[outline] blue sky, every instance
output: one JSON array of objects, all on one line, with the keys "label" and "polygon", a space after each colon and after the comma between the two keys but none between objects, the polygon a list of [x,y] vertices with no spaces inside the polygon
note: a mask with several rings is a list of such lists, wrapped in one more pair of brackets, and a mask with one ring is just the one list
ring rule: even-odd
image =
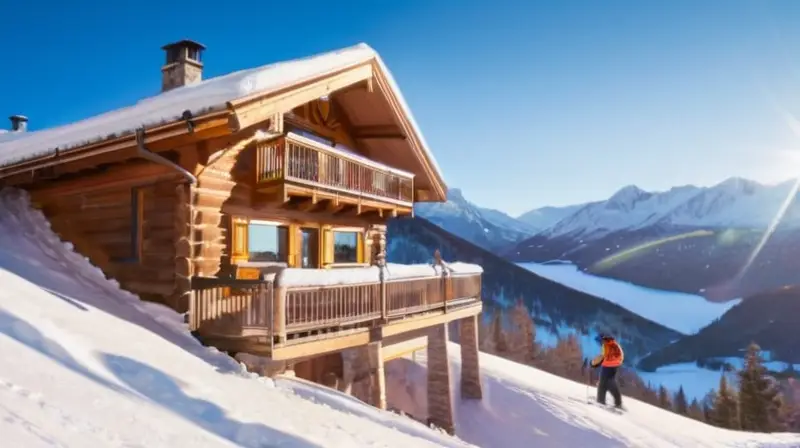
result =
[{"label": "blue sky", "polygon": [[293,2],[247,1],[229,2],[86,1],[68,5],[55,1],[15,2],[0,1],[3,10],[14,14],[0,14],[0,40],[3,44],[3,68],[0,72],[0,114],[26,113],[32,130],[58,125],[130,104],[160,90],[161,45],[187,36],[207,45],[205,77],[365,42],[379,51],[394,74],[443,170],[449,186],[461,188],[468,199],[515,215],[536,207],[603,199],[628,183],[655,190],[685,184],[709,185],[735,175],[772,183],[798,175],[800,143],[784,116],[800,113],[800,2],[723,0],[651,2],[627,1],[555,1],[483,2],[432,0],[325,2],[306,1],[292,8]]}]

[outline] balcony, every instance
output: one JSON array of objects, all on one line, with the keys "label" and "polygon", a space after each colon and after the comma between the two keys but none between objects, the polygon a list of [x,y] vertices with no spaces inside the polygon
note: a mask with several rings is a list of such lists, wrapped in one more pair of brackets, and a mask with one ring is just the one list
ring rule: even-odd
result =
[{"label": "balcony", "polygon": [[262,280],[241,280],[210,278],[194,278],[190,310],[190,329],[222,350],[255,352],[277,359],[289,359],[301,352],[308,355],[318,349],[305,349],[298,351],[296,347],[303,343],[349,337],[354,345],[360,344],[358,337],[370,339],[375,328],[381,328],[384,336],[405,332],[481,313],[481,267],[456,262],[449,265],[388,265],[383,272],[377,267],[328,270],[285,269]]},{"label": "balcony", "polygon": [[287,195],[308,196],[325,199],[349,201],[379,209],[410,209],[413,204],[414,175],[373,161],[356,154],[322,144],[291,132],[277,139],[259,143],[256,150],[256,179],[259,190],[264,191],[279,184],[287,187]]}]

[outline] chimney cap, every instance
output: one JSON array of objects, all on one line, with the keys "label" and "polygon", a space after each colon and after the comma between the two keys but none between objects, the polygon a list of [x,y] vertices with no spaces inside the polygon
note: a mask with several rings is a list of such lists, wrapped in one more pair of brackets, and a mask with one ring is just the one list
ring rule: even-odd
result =
[{"label": "chimney cap", "polygon": [[207,48],[203,44],[189,39],[183,39],[178,41],[164,45],[161,49],[164,50],[168,50],[172,48],[180,47],[184,47],[193,48],[199,50],[204,50]]},{"label": "chimney cap", "polygon": [[27,127],[28,118],[23,115],[13,115],[9,117],[11,124],[11,130],[17,132],[22,132],[26,131]]}]

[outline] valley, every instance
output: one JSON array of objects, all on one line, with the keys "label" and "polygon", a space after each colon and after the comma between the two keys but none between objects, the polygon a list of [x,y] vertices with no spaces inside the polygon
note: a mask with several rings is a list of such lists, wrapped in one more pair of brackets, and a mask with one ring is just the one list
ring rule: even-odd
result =
[{"label": "valley", "polygon": [[[743,349],[755,340],[772,359],[771,369],[780,370],[788,363],[800,363],[795,347],[800,335],[792,323],[800,311],[795,309],[799,302],[797,255],[800,251],[800,213],[792,181],[769,186],[734,177],[712,187],[683,186],[654,194],[633,186],[625,187],[606,200],[565,207],[546,207],[525,213],[513,225],[511,216],[504,215],[503,228],[519,228],[523,224],[536,233],[507,245],[510,236],[483,247],[535,274],[538,282],[545,279],[571,290],[609,301],[640,317],[676,331],[676,337],[636,360],[641,378],[674,390],[681,386],[697,398],[718,384],[720,367],[740,364]],[[429,221],[446,230],[467,228],[460,220],[469,215],[473,226],[491,230],[494,215],[469,202],[458,191],[457,199],[438,209]],[[520,290],[527,297],[546,298],[554,289],[518,276],[513,282],[505,271],[498,278],[499,289],[490,294],[491,302],[511,304]],[[531,307],[537,326],[537,342],[552,347],[561,336],[549,318],[569,306],[560,305],[554,311]],[[427,241],[417,255],[422,256],[439,242]],[[595,349],[589,338],[581,339],[585,353]],[[585,326],[586,317],[569,323],[574,328]],[[428,218],[431,209],[418,208],[417,216]],[[459,236],[472,243],[471,235],[462,231]],[[627,326],[617,322],[616,329],[626,328],[622,333],[627,338]],[[495,265],[485,257],[480,262],[485,266]],[[494,278],[488,266],[486,280]],[[774,230],[762,241],[771,224]],[[463,250],[456,255],[463,260]]]}]

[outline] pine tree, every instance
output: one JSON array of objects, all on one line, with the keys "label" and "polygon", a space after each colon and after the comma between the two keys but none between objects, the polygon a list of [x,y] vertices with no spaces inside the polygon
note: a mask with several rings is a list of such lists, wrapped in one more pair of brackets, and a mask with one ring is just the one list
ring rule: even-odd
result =
[{"label": "pine tree", "polygon": [[775,381],[767,375],[767,370],[763,365],[763,361],[758,345],[752,343],[747,350],[744,367],[739,373],[739,388],[740,422],[742,430],[758,432],[768,432],[779,430],[782,426],[780,421],[781,403],[780,392]]},{"label": "pine tree", "polygon": [[736,395],[729,385],[724,371],[720,376],[719,388],[714,398],[713,407],[711,414],[711,422],[715,425],[723,428],[734,429],[739,429],[738,408],[738,404]]},{"label": "pine tree", "polygon": [[494,315],[494,319],[492,323],[493,335],[493,342],[494,348],[497,353],[504,353],[508,351],[507,340],[505,332],[502,321],[502,311],[496,310]]},{"label": "pine tree", "polygon": [[554,373],[577,380],[583,380],[583,358],[581,346],[577,336],[573,334],[570,334],[565,337],[560,339],[551,351],[551,364]]},{"label": "pine tree", "polygon": [[706,394],[701,403],[702,408],[703,412],[703,420],[710,424],[715,424],[713,415],[714,413],[714,404],[717,399],[717,391],[713,390]]},{"label": "pine tree", "polygon": [[680,386],[678,391],[675,395],[674,400],[674,411],[679,414],[684,415],[688,415],[688,408],[687,399],[684,391],[682,386]]},{"label": "pine tree", "polygon": [[664,409],[671,410],[672,408],[672,403],[668,392],[666,388],[661,384],[658,391],[658,406]]},{"label": "pine tree", "polygon": [[688,415],[692,418],[701,421],[705,421],[703,409],[696,398],[692,400],[692,401],[688,408]]},{"label": "pine tree", "polygon": [[512,349],[516,356],[521,362],[530,363],[539,356],[540,346],[535,342],[536,334],[535,325],[527,307],[520,299],[511,312],[511,318],[514,325],[514,342]]}]

